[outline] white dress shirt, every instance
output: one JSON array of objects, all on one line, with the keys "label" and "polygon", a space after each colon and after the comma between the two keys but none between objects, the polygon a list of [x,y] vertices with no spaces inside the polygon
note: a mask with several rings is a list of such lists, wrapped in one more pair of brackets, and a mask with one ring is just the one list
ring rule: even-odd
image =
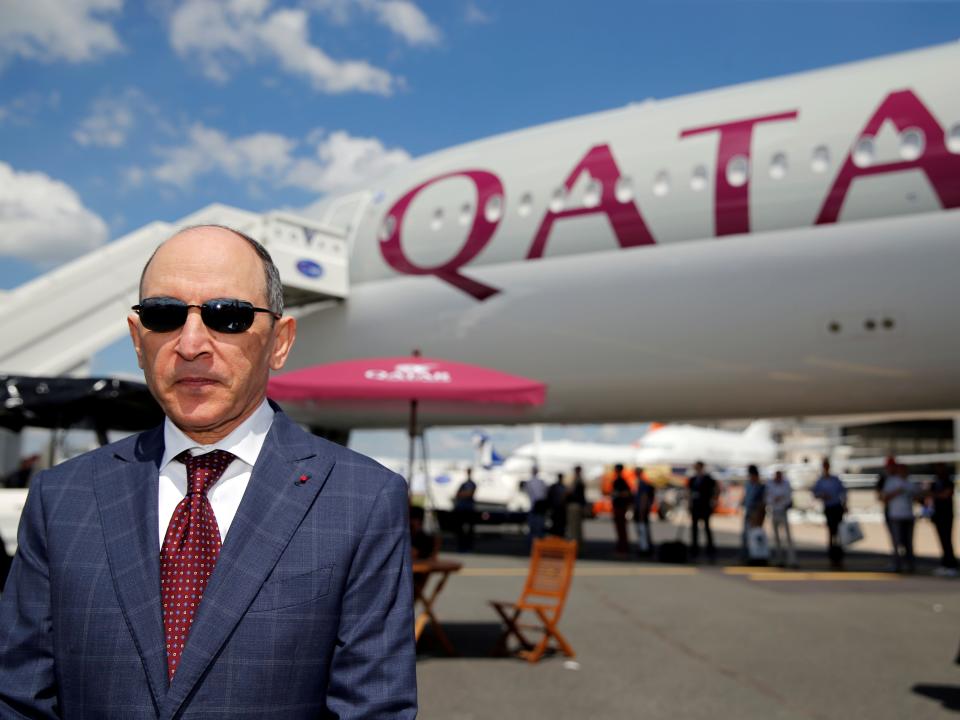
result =
[{"label": "white dress shirt", "polygon": [[265,399],[259,407],[230,434],[214,445],[201,445],[186,435],[167,417],[164,423],[164,450],[160,467],[158,501],[159,539],[161,547],[173,512],[186,495],[188,484],[185,464],[173,459],[188,448],[193,456],[219,449],[232,453],[235,457],[222,476],[208,491],[208,497],[214,512],[222,541],[226,536],[247,486],[251,473],[273,420],[274,411]]}]

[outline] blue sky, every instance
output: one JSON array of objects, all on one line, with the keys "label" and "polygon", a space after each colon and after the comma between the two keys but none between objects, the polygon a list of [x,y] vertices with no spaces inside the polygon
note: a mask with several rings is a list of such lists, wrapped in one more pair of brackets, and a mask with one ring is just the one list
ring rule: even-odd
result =
[{"label": "blue sky", "polygon": [[[650,97],[660,98],[955,40],[960,36],[960,2],[785,0],[692,2],[631,0],[588,3],[535,0],[0,0],[0,288],[9,290],[53,267],[154,220],[172,221],[215,201],[250,209],[300,208],[397,166],[418,155],[504,131],[609,108]],[[95,370],[130,369],[130,352],[114,348],[97,359]]]}]

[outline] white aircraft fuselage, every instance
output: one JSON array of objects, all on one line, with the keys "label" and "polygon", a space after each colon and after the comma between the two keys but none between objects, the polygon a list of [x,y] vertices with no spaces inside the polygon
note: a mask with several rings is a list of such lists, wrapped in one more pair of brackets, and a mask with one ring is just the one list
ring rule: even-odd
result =
[{"label": "white aircraft fuselage", "polygon": [[[960,97],[956,90],[960,43],[664,101],[657,100],[474,142],[417,159],[370,189],[328,201],[322,220],[348,230],[351,246],[351,290],[347,302],[304,314],[289,368],[346,358],[395,354],[418,348],[426,355],[472,362],[540,379],[548,384],[547,404],[522,416],[523,421],[572,422],[822,414],[958,408],[960,403],[957,269],[960,265]],[[371,410],[332,405],[310,410],[317,425],[383,425],[383,415]],[[447,408],[430,416],[433,423],[476,420],[475,409]]]}]

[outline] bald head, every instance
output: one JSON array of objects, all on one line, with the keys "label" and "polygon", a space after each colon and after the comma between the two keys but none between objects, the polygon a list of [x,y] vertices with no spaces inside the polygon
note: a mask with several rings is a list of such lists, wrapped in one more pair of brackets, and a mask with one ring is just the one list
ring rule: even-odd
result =
[{"label": "bald head", "polygon": [[180,230],[157,247],[144,266],[140,277],[139,288],[139,298],[144,298],[144,282],[152,262],[162,248],[172,241],[192,243],[202,239],[223,240],[225,249],[235,245],[234,250],[242,250],[242,245],[227,242],[226,235],[231,235],[240,240],[256,255],[263,267],[263,282],[259,289],[263,301],[270,310],[278,315],[282,315],[284,308],[283,291],[278,269],[273,262],[272,258],[264,246],[251,237],[235,229],[220,225],[213,224],[189,226]]}]

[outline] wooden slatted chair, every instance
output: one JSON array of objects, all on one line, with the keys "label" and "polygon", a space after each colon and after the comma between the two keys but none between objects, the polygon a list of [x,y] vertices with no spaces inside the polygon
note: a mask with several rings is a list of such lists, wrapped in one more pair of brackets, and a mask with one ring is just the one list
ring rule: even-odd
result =
[{"label": "wooden slatted chair", "polygon": [[[510,637],[515,637],[521,646],[517,654],[532,663],[537,662],[547,650],[552,638],[566,657],[575,657],[575,652],[557,628],[564,607],[571,582],[577,553],[577,541],[552,537],[534,540],[527,580],[517,602],[490,601],[493,607],[503,620],[505,627],[492,654],[508,654]],[[519,624],[519,620],[523,612],[532,613],[535,624]],[[534,645],[524,631],[542,632],[542,638]]]}]

